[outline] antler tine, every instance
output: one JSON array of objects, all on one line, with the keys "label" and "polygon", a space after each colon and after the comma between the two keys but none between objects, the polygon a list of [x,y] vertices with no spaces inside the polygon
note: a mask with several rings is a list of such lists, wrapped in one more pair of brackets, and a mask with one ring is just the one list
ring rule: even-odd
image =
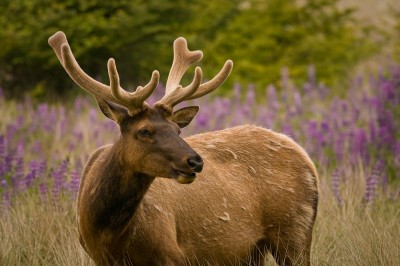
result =
[{"label": "antler tine", "polygon": [[233,63],[232,60],[227,60],[224,65],[223,67],[217,75],[211,80],[200,85],[199,87],[195,93],[190,95],[183,100],[190,100],[198,98],[203,96],[213,91],[222,85],[225,80],[227,79],[231,72],[233,67]]},{"label": "antler tine", "polygon": [[153,92],[157,86],[159,81],[159,71],[153,71],[151,79],[149,83],[145,87],[138,86],[135,92],[130,93],[126,91],[120,87],[120,81],[114,58],[110,58],[108,62],[108,70],[110,82],[111,92],[115,99],[122,103],[128,110],[130,117],[141,111],[146,105],[145,101]]},{"label": "antler tine", "polygon": [[196,67],[195,72],[194,78],[191,84],[184,88],[180,85],[177,86],[174,91],[165,95],[161,100],[156,103],[155,102],[155,106],[161,106],[165,109],[170,112],[172,112],[173,107],[184,100],[187,97],[191,95],[197,90],[201,83],[203,74],[202,75],[202,71],[200,67]]},{"label": "antler tine", "polygon": [[173,61],[168,77],[166,85],[166,92],[164,97],[154,105],[157,106],[162,106],[171,113],[174,106],[181,102],[186,98],[196,92],[201,83],[203,75],[200,67],[195,68],[195,74],[193,80],[191,84],[183,88],[179,84],[185,72],[187,71],[188,67],[197,62],[200,61],[203,55],[201,51],[191,51],[188,49],[186,40],[182,37],[178,37],[174,42],[173,49],[174,47],[174,57]]},{"label": "antler tine", "polygon": [[103,99],[116,102],[107,86],[95,80],[89,76],[82,70],[77,62],[74,57],[70,48],[66,37],[64,33],[59,31],[49,38],[48,42],[55,52],[59,60],[66,71],[73,80],[81,87],[85,90],[92,94],[100,95]]},{"label": "antler tine", "polygon": [[191,64],[199,61],[202,57],[202,51],[188,51],[186,40],[181,37],[174,41],[174,58],[167,82],[166,89],[166,95],[154,105],[161,106],[168,111],[172,112],[173,107],[177,104],[183,101],[198,98],[218,88],[228,77],[233,67],[233,63],[230,59],[226,62],[220,72],[211,80],[201,85],[202,73],[201,68],[197,67],[195,73],[194,81],[187,87],[183,88],[179,84],[183,75]]},{"label": "antler tine", "polygon": [[110,81],[110,86],[101,83],[92,78],[82,70],[74,57],[65,35],[63,32],[59,31],[49,38],[48,42],[55,52],[62,65],[71,78],[82,88],[92,94],[105,100],[116,103],[125,107],[128,109],[129,115],[134,115],[148,105],[144,101],[149,97],[156,87],[159,79],[159,75],[157,71],[153,72],[150,82],[144,87],[139,86],[135,92],[129,93],[121,88],[119,82],[119,76],[116,68],[114,59],[109,59],[108,66]]},{"label": "antler tine", "polygon": [[166,88],[166,94],[168,94],[175,90],[179,84],[184,74],[191,65],[201,60],[203,55],[201,51],[192,51],[188,50],[187,43],[183,37],[178,37],[174,42],[173,47],[174,53],[174,57],[172,65],[167,79]]}]

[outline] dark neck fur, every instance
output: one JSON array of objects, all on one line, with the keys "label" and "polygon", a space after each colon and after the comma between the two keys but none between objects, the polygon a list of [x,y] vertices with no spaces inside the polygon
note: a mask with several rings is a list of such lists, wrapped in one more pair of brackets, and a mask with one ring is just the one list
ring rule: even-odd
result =
[{"label": "dark neck fur", "polygon": [[90,210],[92,213],[93,224],[97,230],[109,230],[116,231],[123,230],[135,213],[138,208],[143,197],[147,191],[154,178],[149,176],[131,171],[123,171],[120,169],[127,169],[117,160],[117,156],[114,154],[108,162],[106,162],[104,166],[105,172],[98,179],[99,184],[89,204],[91,205]]}]

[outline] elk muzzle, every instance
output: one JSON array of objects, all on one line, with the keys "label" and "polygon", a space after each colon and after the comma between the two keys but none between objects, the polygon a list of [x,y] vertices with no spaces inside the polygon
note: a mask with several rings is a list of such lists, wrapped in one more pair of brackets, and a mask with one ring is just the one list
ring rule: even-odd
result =
[{"label": "elk muzzle", "polygon": [[197,154],[196,154],[186,157],[185,160],[185,169],[187,169],[188,170],[183,170],[173,169],[172,176],[178,183],[183,184],[187,184],[192,183],[195,179],[196,177],[196,173],[200,173],[202,171],[203,167],[203,161],[201,157]]},{"label": "elk muzzle", "polygon": [[195,172],[198,173],[202,171],[203,167],[203,162],[202,158],[199,155],[195,154],[197,155],[188,158],[187,161],[188,166]]}]

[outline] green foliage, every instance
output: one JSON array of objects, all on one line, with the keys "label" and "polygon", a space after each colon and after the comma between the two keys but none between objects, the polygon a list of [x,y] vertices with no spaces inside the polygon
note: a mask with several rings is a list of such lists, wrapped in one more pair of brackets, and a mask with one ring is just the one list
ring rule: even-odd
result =
[{"label": "green foliage", "polygon": [[205,53],[204,68],[206,79],[214,76],[227,58],[233,59],[235,64],[234,71],[230,82],[239,81],[246,83],[252,82],[264,86],[279,79],[281,67],[289,67],[292,78],[300,80],[309,64],[314,64],[320,78],[328,83],[342,78],[352,66],[371,52],[371,46],[366,35],[352,24],[352,10],[337,10],[337,0],[308,0],[302,5],[292,0],[250,0],[216,1],[196,0],[192,1],[182,0],[173,1],[163,0],[102,1],[94,0],[83,1],[71,0],[60,1],[40,0],[0,0],[3,12],[0,18],[0,83],[5,89],[7,95],[18,95],[29,90],[31,95],[39,97],[50,92],[66,94],[72,85],[47,42],[47,38],[59,30],[64,31],[67,35],[74,53],[83,69],[90,75],[100,78],[107,84],[106,61],[111,57],[115,57],[123,86],[128,87],[145,83],[149,80],[151,72],[155,69],[159,69],[164,83],[172,60],[172,43],[175,38],[182,35],[188,38],[190,49],[202,49]]},{"label": "green foliage", "polygon": [[68,37],[73,51],[83,69],[92,76],[101,77],[107,82],[106,65],[108,58],[115,57],[122,79],[122,83],[136,83],[149,80],[151,72],[156,68],[167,73],[167,69],[170,64],[171,52],[171,46],[179,25],[183,24],[189,14],[183,0],[173,2],[152,0],[148,1],[141,0],[129,1],[83,1],[71,0],[63,1],[37,0],[27,1],[23,0],[11,1],[2,0],[1,6],[7,11],[0,19],[0,84],[5,87],[7,93],[16,95],[22,91],[35,88],[35,94],[40,94],[44,87],[61,91],[66,90],[72,84],[63,71],[53,51],[47,43],[47,39],[58,30],[64,31]]},{"label": "green foliage", "polygon": [[306,76],[307,67],[311,64],[315,65],[320,80],[330,84],[344,77],[349,69],[362,59],[369,55],[373,50],[374,46],[366,37],[369,32],[361,31],[361,25],[356,26],[353,22],[353,10],[347,9],[342,10],[338,9],[336,0],[316,0],[304,1],[304,5],[299,5],[298,1],[284,0],[271,0],[267,1],[248,1],[231,20],[224,30],[219,31],[214,42],[206,51],[212,54],[217,65],[221,64],[227,55],[231,56],[235,64],[234,77],[243,82],[253,81],[264,86],[270,83],[277,83],[280,79],[280,72],[283,67],[288,67],[292,78],[297,81]]},{"label": "green foliage", "polygon": [[395,23],[394,36],[394,56],[396,60],[400,61],[400,8],[399,6],[396,10],[395,7],[392,11],[392,15],[394,19]]}]

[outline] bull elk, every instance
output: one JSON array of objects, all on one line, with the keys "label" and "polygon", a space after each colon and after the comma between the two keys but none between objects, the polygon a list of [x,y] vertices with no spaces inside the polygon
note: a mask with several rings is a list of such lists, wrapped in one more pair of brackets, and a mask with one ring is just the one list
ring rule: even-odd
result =
[{"label": "bull elk", "polygon": [[159,80],[159,73],[154,71],[149,83],[143,87],[139,86],[133,93],[121,88],[114,58],[108,61],[109,86],[94,80],[81,69],[74,57],[64,33],[58,32],[49,38],[49,42],[67,73],[83,89],[94,95],[102,112],[120,126],[120,136],[114,144],[101,147],[91,156],[83,172],[77,203],[77,217],[80,243],[97,265],[263,265],[266,254],[270,252],[279,265],[309,265],[312,231],[317,211],[318,197],[318,185],[316,168],[304,150],[289,137],[263,128],[247,125],[181,138],[179,129],[188,125],[199,110],[197,106],[186,107],[179,110],[173,110],[178,103],[203,96],[218,88],[229,75],[234,64],[229,59],[218,74],[208,82],[202,83],[202,70],[197,66],[190,86],[182,87],[179,82],[189,66],[202,59],[202,51],[189,51],[184,38],[178,38],[174,43],[174,57],[167,81],[165,96],[151,107],[145,101],[155,89]]}]

